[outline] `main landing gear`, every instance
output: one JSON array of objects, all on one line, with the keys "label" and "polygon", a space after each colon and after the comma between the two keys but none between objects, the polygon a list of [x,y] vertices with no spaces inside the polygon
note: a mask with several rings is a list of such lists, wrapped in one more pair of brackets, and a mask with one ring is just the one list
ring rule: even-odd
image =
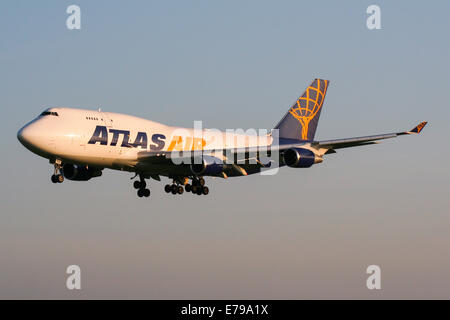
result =
[{"label": "main landing gear", "polygon": [[168,185],[165,185],[164,189],[166,193],[172,193],[173,195],[178,194],[183,194],[184,191],[183,186],[179,185],[178,185],[175,183],[171,184],[173,185],[166,184]]},{"label": "main landing gear", "polygon": [[147,187],[146,189],[146,183],[144,178],[141,174],[140,176],[139,174],[140,180],[138,180],[134,181],[133,186],[136,190],[137,188],[137,193],[138,197],[149,197],[150,195],[150,191]]},{"label": "main landing gear", "polygon": [[[205,185],[205,181],[203,177],[192,177],[192,184],[187,183],[189,179],[185,178],[181,181],[174,179],[173,183],[170,186],[169,184],[165,185],[164,189],[166,193],[172,193],[173,195],[178,194],[183,194],[184,191],[199,195],[207,195],[209,192],[209,188]],[[184,185],[184,189],[183,189],[182,185]]]},{"label": "main landing gear", "polygon": [[54,173],[51,177],[51,181],[54,183],[62,183],[64,180],[64,178],[62,170],[62,165],[61,161],[56,160],[54,164]]},{"label": "main landing gear", "polygon": [[185,188],[187,192],[191,192],[194,194],[201,195],[205,195],[209,194],[209,188],[205,185],[205,181],[203,177],[194,177],[192,180],[192,185],[188,184],[185,187]]}]

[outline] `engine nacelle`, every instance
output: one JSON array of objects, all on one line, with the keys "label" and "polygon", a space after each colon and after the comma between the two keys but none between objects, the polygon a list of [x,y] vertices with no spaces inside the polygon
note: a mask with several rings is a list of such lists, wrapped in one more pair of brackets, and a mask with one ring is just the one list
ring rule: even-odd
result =
[{"label": "engine nacelle", "polygon": [[102,171],[99,169],[94,168],[90,168],[83,166],[79,166],[71,164],[64,164],[62,169],[64,177],[68,179],[68,180],[79,181],[85,181],[89,180],[94,177],[98,177],[102,175]]},{"label": "engine nacelle", "polygon": [[291,148],[284,151],[283,156],[284,161],[287,166],[297,168],[307,168],[312,166],[313,164],[322,162],[323,160],[322,158],[316,155],[310,150],[302,148]]},{"label": "engine nacelle", "polygon": [[222,160],[218,158],[210,156],[203,156],[202,160],[201,158],[201,163],[197,163],[195,162],[200,162],[199,159],[192,159],[194,160],[192,164],[190,165],[190,169],[193,174],[199,176],[204,175],[211,176],[215,176],[220,175],[223,171],[224,168]]}]

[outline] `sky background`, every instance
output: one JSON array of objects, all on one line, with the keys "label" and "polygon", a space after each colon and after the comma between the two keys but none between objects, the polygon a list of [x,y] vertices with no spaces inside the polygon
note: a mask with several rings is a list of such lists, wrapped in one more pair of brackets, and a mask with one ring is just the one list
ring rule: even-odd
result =
[{"label": "sky background", "polygon": [[[128,1],[9,1],[0,1],[0,139],[2,178],[0,184],[0,298],[276,299],[348,298],[427,298],[450,299],[450,243],[449,94],[450,85],[449,1]],[[205,128],[272,128],[315,76],[331,80],[315,138],[330,139],[408,130],[424,119],[430,122],[421,135],[403,137],[372,146],[341,150],[309,169],[281,169],[277,175],[227,179],[207,179],[211,195],[199,197],[188,194],[174,196],[163,193],[164,182],[149,181],[152,197],[138,199],[128,173],[106,170],[101,178],[85,182],[50,183],[51,164],[26,150],[16,139],[17,130],[47,107],[78,107],[130,114],[171,125],[193,127],[193,120],[202,120]],[[65,286],[67,265],[81,266],[82,290],[68,291]],[[366,289],[366,267],[373,264],[381,266],[382,290]],[[380,5],[382,30],[367,30],[366,9],[371,3]],[[66,29],[66,8],[73,3],[81,6],[81,30]]]}]

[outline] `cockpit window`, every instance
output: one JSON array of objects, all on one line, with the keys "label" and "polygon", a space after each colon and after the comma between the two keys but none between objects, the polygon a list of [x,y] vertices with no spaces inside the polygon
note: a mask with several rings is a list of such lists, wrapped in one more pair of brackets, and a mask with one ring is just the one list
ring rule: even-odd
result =
[{"label": "cockpit window", "polygon": [[56,112],[45,111],[41,113],[40,116],[45,116],[49,115],[54,116],[58,116],[58,113]]}]

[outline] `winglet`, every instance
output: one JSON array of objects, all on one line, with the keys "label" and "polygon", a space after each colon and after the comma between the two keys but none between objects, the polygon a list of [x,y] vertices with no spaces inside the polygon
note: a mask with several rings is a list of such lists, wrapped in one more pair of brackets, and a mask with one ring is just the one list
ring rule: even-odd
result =
[{"label": "winglet", "polygon": [[406,133],[412,134],[416,134],[420,133],[427,123],[425,120],[424,122],[422,122],[415,127]]}]

